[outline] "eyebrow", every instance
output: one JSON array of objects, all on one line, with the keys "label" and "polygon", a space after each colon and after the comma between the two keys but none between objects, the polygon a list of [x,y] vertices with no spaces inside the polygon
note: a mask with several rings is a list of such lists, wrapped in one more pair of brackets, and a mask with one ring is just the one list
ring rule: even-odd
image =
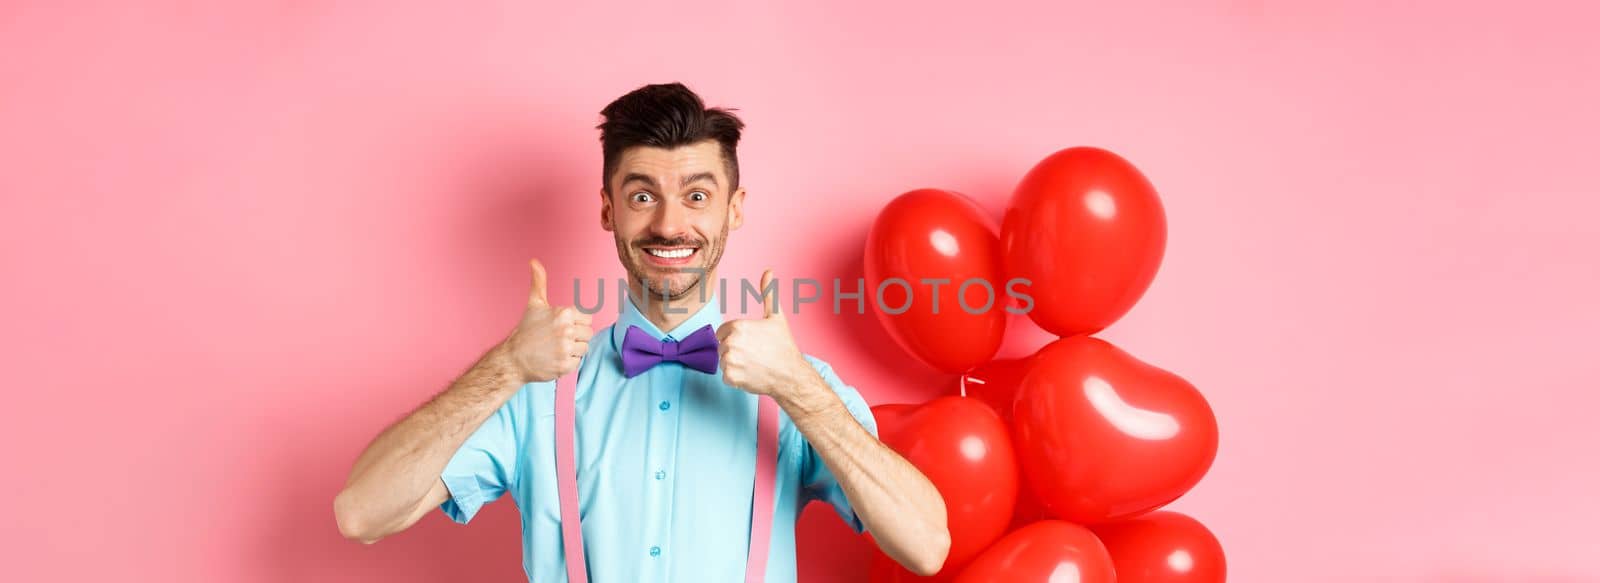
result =
[{"label": "eyebrow", "polygon": [[[651,177],[640,173],[632,172],[625,175],[623,183],[624,186],[633,182],[640,182],[652,189],[660,189],[659,184]],[[708,180],[714,185],[719,185],[715,175],[710,172],[702,172],[687,176],[681,181],[681,187],[685,187],[694,182],[701,180]]]},{"label": "eyebrow", "polygon": [[687,186],[692,183],[701,180],[709,180],[714,186],[719,184],[718,183],[714,174],[710,172],[701,172],[696,174],[685,177],[681,182],[681,186]]}]

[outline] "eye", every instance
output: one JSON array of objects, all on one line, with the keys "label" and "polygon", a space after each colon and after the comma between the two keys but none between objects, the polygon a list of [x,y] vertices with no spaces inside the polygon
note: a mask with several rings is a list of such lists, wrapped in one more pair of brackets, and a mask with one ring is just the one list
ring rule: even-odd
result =
[{"label": "eye", "polygon": [[647,203],[653,200],[653,196],[649,193],[644,191],[633,193],[630,198],[633,203]]},{"label": "eye", "polygon": [[704,202],[708,200],[709,196],[708,194],[702,191],[695,191],[689,195],[689,200],[693,202]]}]

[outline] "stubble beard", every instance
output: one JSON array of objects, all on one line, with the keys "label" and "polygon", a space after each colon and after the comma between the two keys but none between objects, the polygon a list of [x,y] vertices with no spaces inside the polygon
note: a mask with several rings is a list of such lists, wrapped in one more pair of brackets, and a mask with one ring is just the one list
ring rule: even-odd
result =
[{"label": "stubble beard", "polygon": [[717,268],[723,253],[729,230],[727,221],[725,221],[719,234],[715,240],[705,242],[697,252],[707,258],[695,272],[679,272],[692,278],[676,290],[672,284],[677,280],[674,275],[663,279],[650,279],[646,272],[644,253],[641,247],[623,241],[620,235],[613,234],[619,257],[632,280],[641,284],[644,291],[652,301],[664,298],[670,301],[677,301],[700,289],[705,283],[706,277]]}]

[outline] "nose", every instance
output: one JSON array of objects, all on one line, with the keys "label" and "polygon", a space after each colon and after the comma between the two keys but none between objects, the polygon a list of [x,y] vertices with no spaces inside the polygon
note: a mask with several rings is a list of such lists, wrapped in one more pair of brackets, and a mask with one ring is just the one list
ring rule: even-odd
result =
[{"label": "nose", "polygon": [[650,230],[653,236],[664,238],[675,238],[688,233],[687,210],[676,204],[659,204],[650,224]]}]

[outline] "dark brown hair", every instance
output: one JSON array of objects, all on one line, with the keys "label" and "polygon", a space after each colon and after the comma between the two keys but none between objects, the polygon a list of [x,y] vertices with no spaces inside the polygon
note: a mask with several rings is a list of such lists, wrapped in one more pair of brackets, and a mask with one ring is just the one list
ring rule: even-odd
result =
[{"label": "dark brown hair", "polygon": [[604,119],[597,127],[601,132],[603,156],[603,186],[609,193],[609,180],[617,168],[622,153],[629,147],[644,146],[671,149],[713,139],[720,144],[721,153],[730,184],[729,193],[738,188],[739,178],[736,150],[744,123],[727,108],[706,108],[700,97],[680,83],[644,85],[613,101],[600,112]]}]

